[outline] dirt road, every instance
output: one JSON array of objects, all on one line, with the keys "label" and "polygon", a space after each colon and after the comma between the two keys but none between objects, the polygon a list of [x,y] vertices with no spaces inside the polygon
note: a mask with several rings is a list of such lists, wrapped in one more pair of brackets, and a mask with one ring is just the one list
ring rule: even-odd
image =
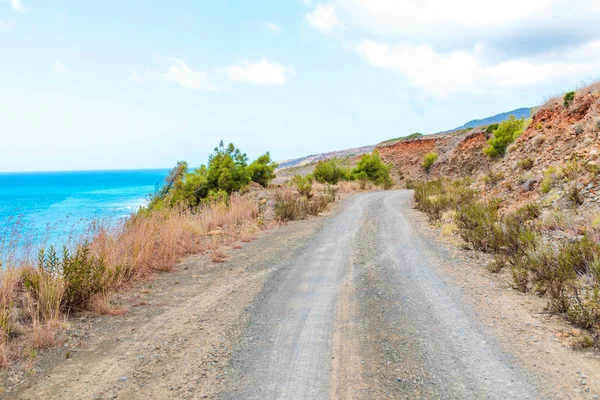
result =
[{"label": "dirt road", "polygon": [[[411,208],[411,193],[405,190],[362,194],[346,199],[330,217],[290,224],[243,246],[227,263],[217,266],[199,258],[189,258],[176,273],[163,277],[140,294],[147,306],[132,309],[125,317],[95,321],[85,332],[85,346],[64,348],[42,362],[37,378],[28,380],[7,392],[18,398],[190,398],[256,399],[399,398],[490,398],[494,399],[537,398],[593,398],[598,386],[600,365],[596,352],[576,353],[554,338],[554,333],[566,325],[533,312],[538,305],[514,292],[497,277],[492,277],[474,261],[450,250],[433,236],[423,217]],[[68,361],[61,359],[70,348],[74,352]]]}]

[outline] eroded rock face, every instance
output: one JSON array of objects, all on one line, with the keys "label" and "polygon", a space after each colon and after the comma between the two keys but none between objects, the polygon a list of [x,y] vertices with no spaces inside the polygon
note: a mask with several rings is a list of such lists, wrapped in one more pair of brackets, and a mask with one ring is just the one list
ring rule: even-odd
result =
[{"label": "eroded rock face", "polygon": [[[488,168],[491,163],[488,157],[483,154],[483,150],[487,144],[488,136],[483,130],[471,130],[468,134],[456,135],[451,134],[439,135],[407,141],[403,141],[385,145],[381,145],[377,148],[381,155],[383,160],[394,165],[406,177],[410,179],[421,179],[429,177],[444,176],[457,177],[480,172]],[[422,166],[424,156],[432,151],[438,154],[438,159],[427,175]]]},{"label": "eroded rock face", "polygon": [[[600,91],[595,89],[586,91],[578,92],[573,103],[566,109],[559,98],[549,102],[537,112],[528,128],[510,147],[510,152],[500,159],[492,160],[483,153],[490,135],[482,129],[474,129],[467,132],[432,135],[413,140],[382,144],[377,147],[384,161],[391,163],[408,179],[422,179],[442,176],[455,177],[468,176],[476,180],[491,171],[504,173],[505,177],[502,183],[511,183],[519,181],[530,181],[526,187],[525,192],[533,192],[543,179],[544,171],[551,165],[561,167],[575,160],[583,167],[595,167],[600,159]],[[438,160],[427,174],[422,167],[423,157],[430,152],[438,152]],[[531,158],[535,161],[527,179],[519,179],[524,172],[516,165],[525,158]],[[501,185],[490,192],[497,192],[503,189]]]}]

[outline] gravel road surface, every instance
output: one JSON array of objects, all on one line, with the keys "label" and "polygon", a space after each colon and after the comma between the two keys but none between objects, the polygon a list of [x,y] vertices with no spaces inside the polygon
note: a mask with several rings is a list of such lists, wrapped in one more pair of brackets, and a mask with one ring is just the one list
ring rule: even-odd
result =
[{"label": "gravel road surface", "polygon": [[366,193],[351,199],[343,210],[328,222],[312,240],[291,259],[283,260],[254,303],[253,316],[248,324],[244,344],[231,359],[234,377],[222,398],[275,399],[317,399],[347,397],[377,398],[381,396],[397,398],[536,398],[536,390],[510,356],[502,352],[456,295],[456,288],[450,287],[437,275],[433,266],[443,261],[447,254],[440,244],[426,240],[418,234],[406,213],[411,213],[411,191]]}]

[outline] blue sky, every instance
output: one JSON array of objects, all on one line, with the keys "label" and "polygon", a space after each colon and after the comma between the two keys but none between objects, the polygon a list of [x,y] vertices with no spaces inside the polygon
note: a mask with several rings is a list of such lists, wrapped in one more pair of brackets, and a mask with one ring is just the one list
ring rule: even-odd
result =
[{"label": "blue sky", "polygon": [[232,141],[254,158],[267,149],[278,160],[369,144],[418,131],[429,133],[456,127],[467,121],[520,107],[540,104],[545,98],[597,78],[600,70],[600,4],[584,0],[575,9],[569,1],[544,0],[489,2],[466,0],[447,1],[385,0],[158,1],[0,0],[0,131],[2,135],[1,171],[143,168],[170,167],[182,159],[193,165],[202,164],[219,140]]}]

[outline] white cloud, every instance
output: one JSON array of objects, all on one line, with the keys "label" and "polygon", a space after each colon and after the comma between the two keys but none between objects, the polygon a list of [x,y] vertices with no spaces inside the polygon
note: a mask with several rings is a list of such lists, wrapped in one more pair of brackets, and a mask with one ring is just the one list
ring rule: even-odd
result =
[{"label": "white cloud", "polygon": [[310,0],[300,0],[300,2],[306,5],[311,5],[312,3],[312,1]]},{"label": "white cloud", "polygon": [[15,9],[17,11],[22,12],[26,11],[25,10],[22,4],[21,0],[10,0],[10,3],[14,10]]},{"label": "white cloud", "polygon": [[52,70],[52,71],[59,74],[63,74],[67,72],[67,70],[63,64],[59,62],[57,62],[53,65]]},{"label": "white cloud", "polygon": [[196,89],[217,90],[216,86],[211,82],[207,74],[203,72],[198,72],[193,70],[182,60],[174,58],[167,59],[170,63],[168,70],[163,76],[166,81],[174,82],[185,88],[192,89]]},{"label": "white cloud", "polygon": [[443,98],[457,94],[471,94],[476,95],[552,83],[564,82],[581,77],[592,77],[600,68],[600,41],[591,42],[578,47],[546,52],[547,53],[491,62],[486,60],[484,47],[478,44],[471,50],[455,50],[444,53],[436,51],[428,45],[417,45],[406,43],[391,45],[386,43],[364,40],[352,46],[353,50],[366,62],[376,67],[395,72],[405,77],[412,86],[438,98]]},{"label": "white cloud", "polygon": [[573,82],[597,78],[600,61],[600,2],[596,0],[579,0],[575,8],[571,0],[506,0],[500,3],[476,0],[330,0],[316,6],[314,11],[303,16],[309,24],[323,33],[330,33],[342,26],[340,34],[352,39],[349,47],[370,65],[397,73],[415,89],[439,98],[460,94],[492,94],[503,91],[555,83],[573,84]]},{"label": "white cloud", "polygon": [[265,25],[265,28],[270,31],[275,33],[279,33],[282,30],[280,26],[276,24],[271,22],[267,22]]},{"label": "white cloud", "polygon": [[289,80],[295,73],[292,69],[277,63],[264,60],[253,62],[246,61],[238,64],[228,65],[225,69],[227,75],[232,81],[252,83],[259,85],[276,85],[281,86],[287,84]]},{"label": "white cloud", "polygon": [[341,25],[341,23],[337,16],[336,11],[333,5],[329,4],[319,4],[312,13],[305,14],[305,19],[311,26],[320,31],[327,34],[332,32],[335,28]]},{"label": "white cloud", "polygon": [[159,72],[151,70],[137,71],[133,71],[130,80],[139,84],[143,84],[149,81],[163,81],[175,83],[184,88],[196,90],[205,90],[214,91],[218,90],[218,86],[212,81],[206,73],[194,70],[187,65],[183,60],[175,58],[166,58],[165,61],[169,64],[166,72]]},{"label": "white cloud", "polygon": [[472,0],[427,0],[332,0],[332,4],[344,22],[365,33],[381,35],[392,35],[406,39],[438,45],[464,44],[466,42],[496,40],[515,40],[522,35],[541,40],[545,37],[558,38],[553,42],[559,42],[561,37],[585,36],[590,39],[600,34],[600,26],[597,22],[600,15],[600,2],[593,0],[578,0],[576,7],[572,0],[506,0],[499,2]]}]

